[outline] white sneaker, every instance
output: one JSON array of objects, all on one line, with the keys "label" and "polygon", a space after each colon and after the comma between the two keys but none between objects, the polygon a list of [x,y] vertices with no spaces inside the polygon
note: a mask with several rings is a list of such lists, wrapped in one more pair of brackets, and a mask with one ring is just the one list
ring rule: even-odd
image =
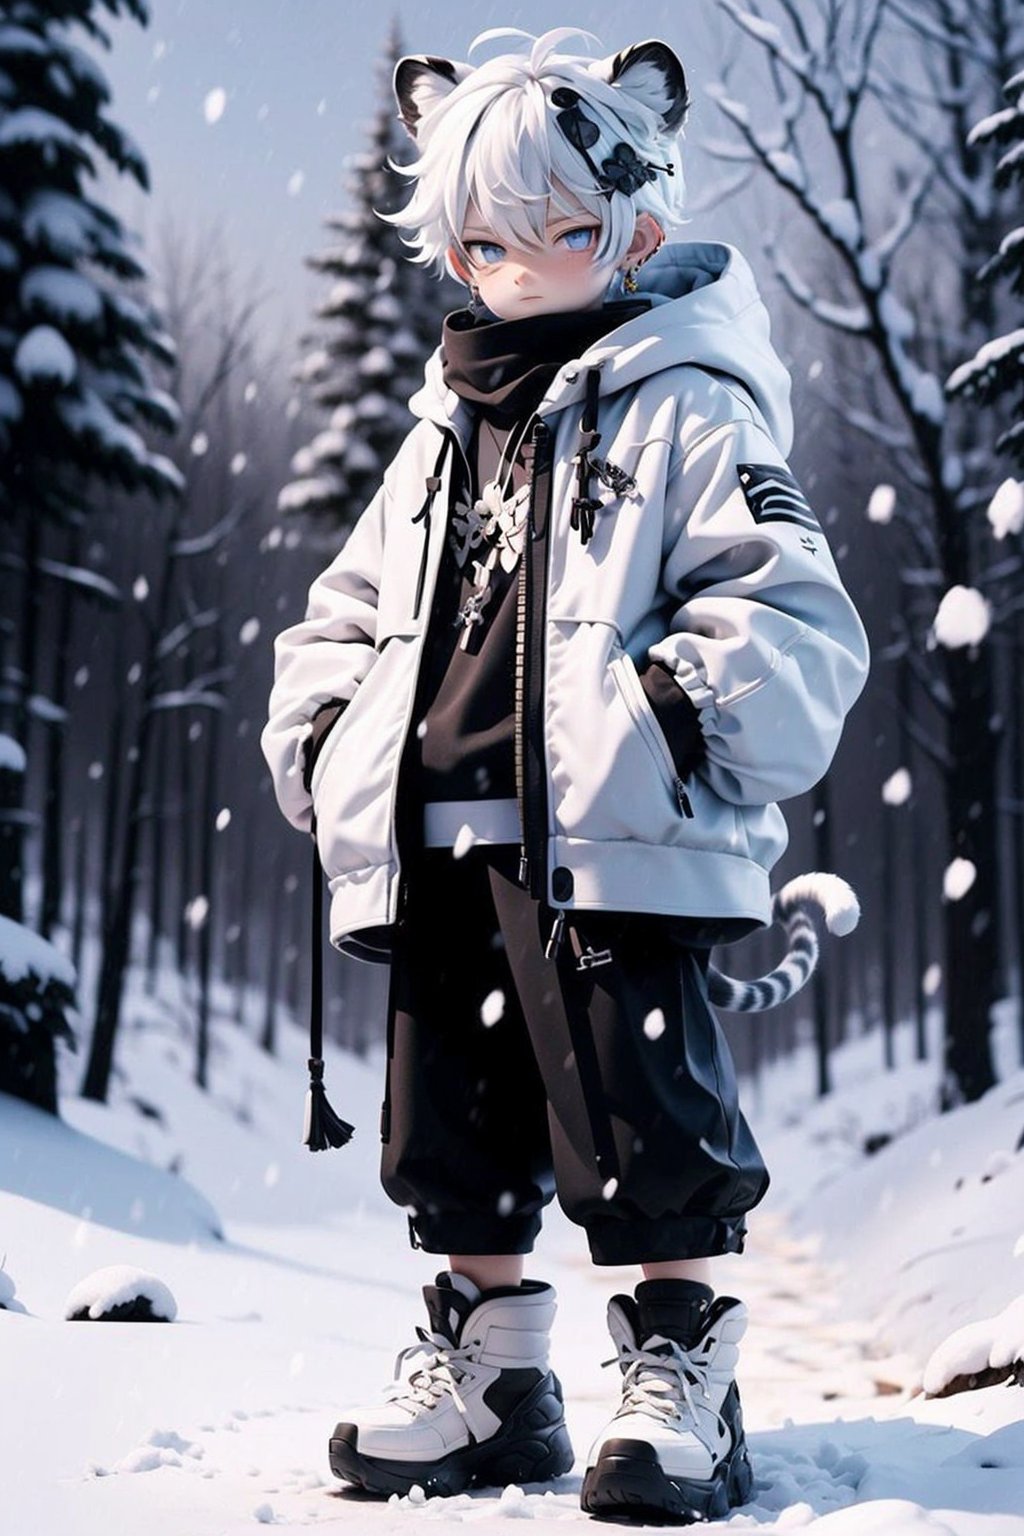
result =
[{"label": "white sneaker", "polygon": [[331,1470],[339,1477],[374,1493],[405,1493],[417,1483],[430,1495],[455,1495],[470,1484],[541,1483],[569,1471],[575,1459],[566,1429],[561,1386],[548,1364],[549,1334],[556,1308],[554,1288],[540,1281],[524,1280],[520,1287],[503,1287],[483,1292],[465,1276],[443,1271],[432,1285],[422,1287],[432,1329],[417,1328],[418,1342],[400,1351],[384,1404],[348,1411],[335,1428],[328,1447]]},{"label": "white sneaker", "polygon": [[[619,1354],[604,1364],[618,1363],[622,1371],[622,1399],[618,1411],[591,1445],[580,1499],[586,1512],[681,1523],[720,1518],[750,1498],[753,1481],[745,1440],[739,1394],[734,1375],[739,1345],[749,1317],[744,1303],[732,1297],[714,1297],[710,1287],[679,1281],[647,1281],[637,1287],[637,1297],[615,1296],[608,1305],[608,1325]],[[687,1307],[691,1308],[691,1326],[684,1326]]]}]

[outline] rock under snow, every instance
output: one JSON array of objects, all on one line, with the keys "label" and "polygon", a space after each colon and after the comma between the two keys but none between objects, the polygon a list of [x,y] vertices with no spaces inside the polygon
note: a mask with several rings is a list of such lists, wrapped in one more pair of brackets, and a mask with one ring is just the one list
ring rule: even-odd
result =
[{"label": "rock under snow", "polygon": [[926,1396],[936,1397],[990,1385],[1014,1375],[1024,1383],[1024,1292],[1011,1301],[1000,1314],[974,1321],[955,1331],[933,1352],[925,1367],[922,1383]]},{"label": "rock under snow", "polygon": [[101,1268],[88,1275],[73,1288],[66,1301],[64,1315],[66,1320],[143,1321],[173,1321],[177,1313],[177,1305],[169,1288],[153,1274],[129,1265],[113,1265]]}]

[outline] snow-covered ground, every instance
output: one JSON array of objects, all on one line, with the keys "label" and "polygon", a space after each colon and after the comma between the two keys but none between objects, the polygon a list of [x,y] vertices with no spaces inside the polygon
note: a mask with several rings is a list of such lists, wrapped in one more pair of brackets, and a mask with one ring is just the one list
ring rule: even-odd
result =
[{"label": "snow-covered ground", "polygon": [[[509,1517],[549,1524],[589,1520],[577,1507],[582,1466],[543,1491],[487,1490],[452,1499],[374,1501],[344,1489],[327,1468],[327,1438],[342,1408],[376,1396],[423,1311],[418,1289],[444,1262],[409,1248],[405,1220],[377,1187],[377,1126],[382,1069],[330,1050],[325,1081],[332,1104],[358,1128],[347,1148],[311,1155],[301,1142],[307,1044],[303,1030],[285,1027],[279,1060],[264,1055],[244,1028],[217,1018],[207,1094],[191,1083],[191,1039],[180,1000],[154,1001],[132,991],[109,1108],[76,1098],[84,1053],[61,1058],[63,1123],[0,1095],[0,1265],[15,1289],[0,1317],[0,1536],[108,1536],[114,1528],[161,1536],[229,1536],[260,1523],[406,1532],[419,1520],[503,1530]],[[884,1074],[878,1038],[855,1039],[835,1056],[836,1092],[816,1103],[809,1052],[771,1069],[744,1100],[774,1177],[768,1197],[751,1217],[747,1253],[714,1261],[716,1289],[745,1297],[752,1317],[738,1372],[755,1473],[755,1500],[725,1523],[770,1532],[813,1526],[817,1536],[1024,1536],[1024,1390],[1008,1383],[936,1398],[921,1393],[926,1366],[947,1376],[980,1370],[995,1347],[1021,1349],[1024,1272],[1024,1153],[1014,1151],[1024,1120],[1024,1073],[1016,1068],[1015,1019],[1005,1008],[997,1030],[1001,1084],[978,1105],[935,1116],[936,1067],[912,1063],[908,1034],[897,1037],[898,1070]],[[566,1389],[570,1431],[580,1456],[617,1401],[603,1314],[608,1297],[640,1274],[591,1266],[582,1234],[553,1209],[527,1272],[553,1281],[560,1296],[552,1359]],[[168,1286],[177,1312],[172,1323],[133,1325],[65,1321],[81,1283],[102,1267],[131,1265]],[[868,1157],[862,1142],[882,1132],[893,1139]]]}]

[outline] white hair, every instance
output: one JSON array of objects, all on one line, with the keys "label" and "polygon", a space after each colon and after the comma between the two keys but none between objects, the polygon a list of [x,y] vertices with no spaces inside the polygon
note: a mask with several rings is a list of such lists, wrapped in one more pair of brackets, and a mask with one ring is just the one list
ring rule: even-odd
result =
[{"label": "white hair", "polygon": [[[555,52],[564,37],[594,37],[575,28],[557,28],[538,36],[504,27],[479,34],[468,51],[499,35],[526,39],[522,51],[495,56],[477,67],[430,59],[446,68],[439,92],[435,85],[414,129],[419,156],[411,165],[388,164],[417,183],[410,201],[396,213],[377,215],[414,233],[402,242],[419,252],[408,259],[463,281],[446,254],[450,245],[467,261],[461,237],[470,200],[499,242],[532,249],[544,243],[547,219],[583,209],[600,221],[601,234],[593,257],[597,262],[618,263],[632,240],[637,214],[645,210],[663,230],[683,224],[685,186],[680,151],[681,124],[668,132],[647,88],[651,70],[643,66],[633,70],[637,82],[609,83],[610,62]],[[606,196],[585,156],[564,136],[550,97],[561,86],[577,91],[582,111],[600,133],[587,152],[596,169],[624,142],[643,160],[659,168],[632,196],[616,191]]]}]

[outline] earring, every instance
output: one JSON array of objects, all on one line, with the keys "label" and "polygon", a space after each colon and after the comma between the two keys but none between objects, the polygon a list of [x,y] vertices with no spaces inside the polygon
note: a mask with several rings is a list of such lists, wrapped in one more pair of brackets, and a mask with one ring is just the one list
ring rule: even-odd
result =
[{"label": "earring", "polygon": [[636,281],[636,273],[639,267],[632,267],[624,269],[623,282],[623,290],[627,293],[632,294],[638,292],[638,285]]}]

